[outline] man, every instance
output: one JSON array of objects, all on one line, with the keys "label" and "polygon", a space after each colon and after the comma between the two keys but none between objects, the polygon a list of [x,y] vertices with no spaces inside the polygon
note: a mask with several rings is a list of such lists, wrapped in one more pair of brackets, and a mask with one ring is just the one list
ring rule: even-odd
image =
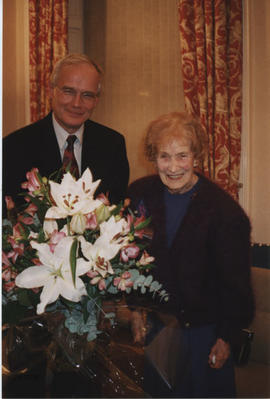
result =
[{"label": "man", "polygon": [[54,172],[61,169],[66,152],[68,136],[74,135],[74,142],[72,151],[77,161],[77,169],[80,175],[88,166],[93,174],[93,180],[101,179],[102,181],[97,191],[108,195],[111,202],[116,203],[124,198],[129,178],[129,168],[124,137],[116,131],[94,122],[89,119],[98,102],[101,85],[101,71],[98,66],[84,55],[71,54],[58,61],[52,73],[49,90],[52,110],[46,117],[7,136],[3,141],[3,196],[10,195],[18,206],[22,201],[22,197],[17,195],[22,192],[21,183],[26,181],[26,173],[34,167],[38,168],[42,176],[48,177]]}]

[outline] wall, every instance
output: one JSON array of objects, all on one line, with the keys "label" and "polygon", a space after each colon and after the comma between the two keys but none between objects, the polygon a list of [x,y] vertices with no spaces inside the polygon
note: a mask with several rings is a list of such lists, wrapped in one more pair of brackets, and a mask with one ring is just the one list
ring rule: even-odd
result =
[{"label": "wall", "polygon": [[83,14],[83,0],[69,0],[68,5],[68,53],[84,53],[84,32],[83,25],[84,21]]},{"label": "wall", "polygon": [[29,84],[28,80],[29,72],[28,21],[28,0],[3,0],[3,90],[2,94],[3,98],[3,136],[30,122],[29,99]]},{"label": "wall", "polygon": [[184,105],[182,83],[181,79],[180,46],[178,27],[177,0],[166,1],[162,0],[98,0],[86,0],[85,5],[85,49],[87,54],[101,65],[105,72],[104,85],[104,91],[93,117],[97,121],[107,125],[119,131],[125,135],[129,160],[131,168],[131,181],[149,172],[149,165],[145,163],[140,147],[143,134],[147,124],[162,113],[183,109]]},{"label": "wall", "polygon": [[250,182],[249,186],[250,200],[250,217],[252,222],[253,232],[253,241],[263,243],[270,243],[270,179],[269,175],[270,169],[270,73],[270,0],[260,0],[260,2],[253,0],[245,1],[248,11],[248,20],[249,28],[247,40],[249,41],[247,52],[249,56],[249,80],[245,82],[249,87],[249,105],[247,111],[243,116],[249,120],[249,152]]}]

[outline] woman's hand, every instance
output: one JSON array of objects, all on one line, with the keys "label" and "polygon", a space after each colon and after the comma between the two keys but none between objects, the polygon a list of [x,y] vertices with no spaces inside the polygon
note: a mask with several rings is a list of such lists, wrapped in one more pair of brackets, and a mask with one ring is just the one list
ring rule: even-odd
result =
[{"label": "woman's hand", "polygon": [[142,311],[132,311],[130,320],[131,322],[131,328],[133,336],[134,342],[137,343],[143,344],[145,339],[146,333],[146,318]]},{"label": "woman's hand", "polygon": [[211,368],[219,369],[219,368],[223,367],[224,364],[228,358],[230,354],[230,345],[226,342],[220,338],[218,338],[216,342],[212,348],[211,349],[209,356],[209,360],[208,362]]}]

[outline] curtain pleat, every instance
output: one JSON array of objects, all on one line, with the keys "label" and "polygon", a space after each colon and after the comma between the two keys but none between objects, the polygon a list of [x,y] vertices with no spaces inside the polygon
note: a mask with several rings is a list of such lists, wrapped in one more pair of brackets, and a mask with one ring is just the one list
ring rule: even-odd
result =
[{"label": "curtain pleat", "polygon": [[44,117],[50,111],[50,104],[48,92],[50,74],[54,65],[57,60],[67,54],[68,44],[67,46],[68,8],[68,0],[29,0],[29,15],[30,47],[30,114],[32,122]]},{"label": "curtain pleat", "polygon": [[207,133],[208,141],[208,151],[206,159],[201,168],[206,175],[215,181],[236,199],[238,199],[241,144],[242,80],[242,0],[179,0],[179,21],[182,61],[182,67],[185,103],[186,110],[199,117]]}]

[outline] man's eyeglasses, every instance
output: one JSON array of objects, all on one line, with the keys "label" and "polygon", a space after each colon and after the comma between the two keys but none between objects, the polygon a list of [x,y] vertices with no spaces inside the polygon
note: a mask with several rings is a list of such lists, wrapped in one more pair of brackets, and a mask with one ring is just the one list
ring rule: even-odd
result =
[{"label": "man's eyeglasses", "polygon": [[74,99],[79,92],[81,101],[85,103],[86,104],[93,104],[96,100],[99,95],[90,91],[81,92],[74,89],[73,88],[65,87],[59,88],[61,87],[56,86],[56,87],[61,93],[64,98],[69,99]]}]

